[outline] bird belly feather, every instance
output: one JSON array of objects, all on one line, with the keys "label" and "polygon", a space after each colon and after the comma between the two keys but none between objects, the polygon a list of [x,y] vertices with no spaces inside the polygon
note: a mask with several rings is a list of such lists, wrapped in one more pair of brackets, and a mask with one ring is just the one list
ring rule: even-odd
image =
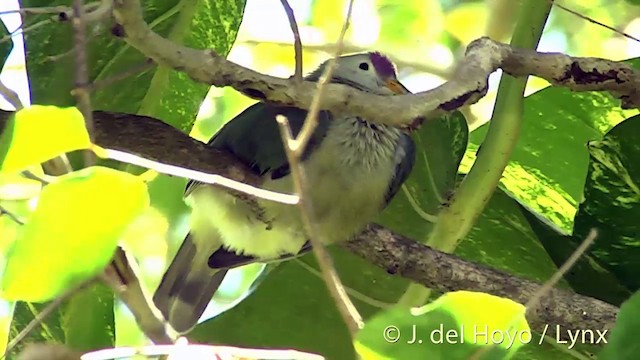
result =
[{"label": "bird belly feather", "polygon": [[[303,162],[308,193],[313,209],[312,218],[325,243],[331,243],[346,240],[374,219],[383,207],[386,192],[395,170],[395,143],[391,142],[381,147],[377,143],[375,148],[363,147],[359,149],[345,148],[354,144],[353,137],[342,143],[340,137],[329,134],[323,143]],[[192,207],[192,234],[198,243],[206,241],[207,233],[219,234],[224,247],[239,254],[251,255],[264,260],[274,259],[284,254],[296,254],[308,239],[300,214],[300,206],[283,204],[262,200],[257,201],[265,212],[262,218],[270,220],[270,225],[257,218],[249,205],[220,188],[209,186],[200,186],[189,195],[187,201]],[[295,192],[290,174],[273,181],[268,173],[262,187],[274,191],[289,193]],[[351,156],[345,157],[347,151]]]}]

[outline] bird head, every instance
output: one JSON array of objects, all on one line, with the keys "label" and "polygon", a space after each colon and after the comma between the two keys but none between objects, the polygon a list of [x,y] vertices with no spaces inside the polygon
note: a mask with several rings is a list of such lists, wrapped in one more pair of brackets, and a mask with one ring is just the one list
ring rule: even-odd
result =
[{"label": "bird head", "polygon": [[[336,65],[332,77],[331,82],[345,84],[361,90],[381,95],[407,94],[411,92],[403,85],[399,81],[397,77],[395,65],[384,55],[378,52],[369,52],[343,56],[336,58]],[[329,64],[329,60],[327,60],[316,70],[307,77],[307,79],[317,81],[322,75]]]}]

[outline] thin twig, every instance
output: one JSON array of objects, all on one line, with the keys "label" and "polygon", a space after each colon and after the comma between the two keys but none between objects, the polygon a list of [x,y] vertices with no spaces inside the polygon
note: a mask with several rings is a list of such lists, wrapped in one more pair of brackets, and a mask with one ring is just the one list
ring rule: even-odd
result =
[{"label": "thin twig", "polygon": [[0,95],[2,95],[16,110],[20,110],[24,108],[24,106],[16,92],[9,88],[1,81],[0,82]]},{"label": "thin twig", "polygon": [[555,6],[559,8],[588,22],[601,26],[618,34],[622,36],[640,43],[640,39],[633,36],[622,31],[618,30],[613,27],[596,20],[590,17],[584,15],[574,10],[570,9],[565,6],[560,4],[556,1],[552,0],[548,0]]},{"label": "thin twig", "polygon": [[[444,67],[428,61],[428,59],[422,61],[420,58],[410,59],[395,56],[384,48],[377,48],[377,50],[385,54],[393,63],[397,65],[399,69],[411,69],[418,72],[422,72],[432,74],[445,79],[449,79],[452,74],[453,67]],[[322,52],[334,54],[336,49],[335,43],[314,43],[310,44],[306,42],[303,51]],[[283,47],[292,47],[290,43],[282,41],[269,41],[247,40],[243,40],[236,43],[254,47],[260,45],[268,44]],[[346,42],[343,45],[343,53],[357,53],[370,51],[372,49]]]},{"label": "thin twig", "polygon": [[49,55],[45,57],[44,56],[43,63],[48,62],[54,62],[64,58],[72,55],[75,53],[75,49],[71,47],[71,49],[62,53],[54,55]]},{"label": "thin twig", "polygon": [[[385,309],[390,308],[396,304],[394,303],[389,303],[378,300],[370,297],[354,289],[344,285],[345,290],[349,296],[353,298],[369,305],[381,309]],[[319,278],[323,279],[322,273],[303,261],[298,258],[293,258],[292,260],[303,268]]]},{"label": "thin twig", "polygon": [[285,147],[286,154],[290,167],[294,188],[299,197],[299,204],[301,211],[301,217],[306,229],[313,252],[317,260],[326,285],[338,308],[352,336],[365,325],[362,318],[348,296],[340,280],[329,254],[324,247],[324,234],[318,229],[312,205],[308,193],[306,176],[300,160],[307,143],[317,124],[317,117],[324,86],[330,81],[336,62],[336,58],[341,54],[344,37],[348,28],[353,7],[354,0],[350,0],[348,9],[341,33],[337,41],[335,56],[329,62],[318,84],[316,93],[302,128],[298,136],[294,138],[287,118],[281,115],[276,117]]},{"label": "thin twig", "polygon": [[5,15],[13,14],[17,13],[25,15],[53,14],[64,12],[70,9],[68,6],[53,6],[49,7],[35,7],[23,8],[1,11],[0,16]]},{"label": "thin twig", "polygon": [[287,0],[281,0],[282,6],[283,6],[289,21],[294,38],[295,63],[295,67],[294,78],[298,81],[302,81],[303,66],[302,53],[302,48],[301,39],[297,22],[295,16],[294,12]]},{"label": "thin twig", "polygon": [[108,78],[91,83],[85,88],[90,92],[112,85],[112,84],[125,79],[131,76],[142,72],[152,68],[156,65],[151,59],[147,59],[144,63],[133,67],[120,73],[108,77]]},{"label": "thin twig", "polygon": [[17,29],[6,35],[0,38],[0,43],[6,42],[10,40],[14,37],[22,33],[26,33],[46,25],[56,22],[58,18],[51,18],[36,23],[28,26],[29,27],[24,27],[24,23],[21,23]]},{"label": "thin twig", "polygon": [[[0,15],[4,15],[18,13],[25,15],[57,14],[64,13],[70,15],[72,14],[72,9],[67,6],[51,6],[49,7],[27,7],[18,9],[14,9],[0,12]],[[98,7],[102,2],[96,2],[90,3],[85,6],[88,12]]]},{"label": "thin twig", "polygon": [[28,179],[37,181],[41,183],[43,185],[47,185],[55,181],[55,176],[47,175],[48,174],[37,175],[33,173],[33,172],[29,170],[24,170],[26,171],[22,171],[22,176],[23,176]]},{"label": "thin twig", "polygon": [[[421,284],[436,291],[445,292],[460,290],[479,291],[510,299],[522,304],[528,302],[541,285],[533,281],[496,270],[486,265],[476,264],[453,255],[436,251],[414,239],[411,239],[372,223],[360,233],[341,246],[383,271]],[[259,186],[260,182],[255,177],[254,173],[232,155],[223,151],[214,151],[209,147],[189,137],[179,130],[167,125],[159,119],[138,115],[95,112],[96,142],[102,146],[116,147],[120,150],[134,153],[150,159],[165,159],[173,165],[188,169],[194,168],[214,174],[223,174],[227,177]],[[532,329],[542,331],[546,324],[559,324],[562,329],[611,329],[615,322],[619,308],[594,298],[577,294],[573,291],[553,288],[548,295],[542,298],[540,309],[533,317],[527,319]],[[548,333],[552,337],[557,336],[564,340],[568,339],[566,331],[556,332],[557,327],[551,326]],[[0,128],[4,127],[11,112],[0,112]],[[183,149],[184,151],[169,153],[165,149]]]},{"label": "thin twig", "polygon": [[[24,34],[46,25],[53,23],[57,23],[62,21],[66,21],[75,17],[72,9],[65,6],[60,6],[56,7],[28,8],[3,12],[8,14],[17,12],[25,14],[46,14],[55,13],[56,15],[25,27],[24,21],[20,26],[9,34],[1,38],[0,39],[0,43],[8,41],[13,37],[20,34]],[[104,19],[109,13],[113,6],[113,0],[104,0],[88,4],[83,7],[85,11],[83,18],[84,24]]]},{"label": "thin twig", "polygon": [[[537,290],[525,304],[525,313],[536,316],[532,314],[535,309],[540,303],[541,299],[551,291],[554,287],[579,259],[596,239],[598,235],[597,230],[592,228],[587,236],[584,240],[574,251],[558,270],[541,286]],[[480,359],[482,355],[491,350],[495,345],[494,343],[493,346],[479,348],[469,359],[472,360]],[[508,327],[508,331],[520,321],[521,317],[518,315],[513,318],[510,325]]]},{"label": "thin twig", "polygon": [[598,235],[598,231],[595,229],[591,229],[589,233],[582,243],[580,244],[560,268],[535,292],[531,298],[525,305],[527,312],[533,311],[539,304],[541,298],[547,294],[557,283],[571,268],[575,263],[596,239]]},{"label": "thin twig", "polygon": [[29,322],[20,332],[17,336],[10,341],[3,355],[0,359],[6,358],[11,351],[34,329],[40,324],[63,303],[71,298],[71,297],[94,283],[97,279],[92,278],[69,290],[49,303],[44,309],[34,316],[34,319]]},{"label": "thin twig", "polygon": [[24,221],[20,219],[17,215],[14,214],[10,211],[5,208],[1,205],[0,206],[0,216],[5,215],[7,216],[19,225],[24,225]]},{"label": "thin twig", "polygon": [[[75,68],[76,66],[76,85],[72,92],[76,98],[77,106],[84,117],[85,125],[90,139],[93,143],[93,116],[90,95],[86,87],[89,83],[86,47],[87,38],[85,32],[85,24],[84,20],[85,14],[84,0],[73,0],[73,17],[72,22],[74,33],[74,45],[76,61]],[[88,151],[84,151],[85,167],[92,166],[95,161],[93,152]]]},{"label": "thin twig", "polygon": [[336,58],[341,55],[346,32],[349,26],[350,20],[352,13],[354,0],[350,0],[342,30],[336,43],[336,49],[333,58],[329,60],[322,76],[319,80],[317,87],[317,91],[313,99],[306,118],[300,131],[297,137],[291,144],[292,151],[299,157],[301,156],[317,125],[317,116],[320,109],[320,105],[326,84],[330,82],[336,63]]},{"label": "thin twig", "polygon": [[336,304],[338,309],[353,337],[364,325],[362,318],[354,305],[349,298],[338,276],[330,256],[324,246],[324,234],[317,228],[317,224],[314,219],[313,207],[309,200],[306,177],[302,166],[300,162],[300,156],[296,155],[292,147],[292,142],[295,141],[292,135],[290,126],[287,118],[279,114],[276,119],[280,127],[282,138],[286,145],[285,150],[291,171],[291,175],[296,193],[300,196],[299,205],[301,209],[301,216],[311,243],[313,252],[318,262],[324,282]]}]

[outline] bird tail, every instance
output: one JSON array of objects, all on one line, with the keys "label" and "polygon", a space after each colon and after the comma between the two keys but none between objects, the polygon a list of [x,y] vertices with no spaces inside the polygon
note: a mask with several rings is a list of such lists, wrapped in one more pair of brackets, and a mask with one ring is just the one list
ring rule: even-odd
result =
[{"label": "bird tail", "polygon": [[[212,253],[206,249],[197,249],[192,235],[188,234],[182,244],[168,269],[166,271],[153,297],[153,301],[172,327],[180,333],[187,333],[196,325],[225,276],[228,269],[211,269],[208,265],[208,256]],[[217,239],[207,239],[209,246]]]}]

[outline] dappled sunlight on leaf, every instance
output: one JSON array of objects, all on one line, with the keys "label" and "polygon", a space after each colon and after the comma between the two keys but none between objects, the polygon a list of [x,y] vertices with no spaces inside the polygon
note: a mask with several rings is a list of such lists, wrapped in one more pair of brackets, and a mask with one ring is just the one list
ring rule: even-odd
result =
[{"label": "dappled sunlight on leaf", "polygon": [[532,341],[532,335],[525,318],[525,310],[524,306],[507,299],[476,292],[459,291],[447,293],[428,305],[411,310],[396,308],[382,312],[369,320],[357,336],[355,343],[357,351],[367,359],[415,359],[430,358],[459,360],[472,358],[483,359],[490,353],[492,358],[508,359],[522,346]]},{"label": "dappled sunlight on leaf", "polygon": [[64,153],[76,150],[89,148],[91,144],[84,122],[82,114],[75,108],[60,108],[52,106],[45,106],[35,105],[17,112],[10,119],[4,130],[0,135],[0,171],[9,173],[23,170],[30,166],[44,162]]},{"label": "dappled sunlight on leaf", "polygon": [[90,278],[103,269],[111,258],[122,233],[128,225],[148,204],[149,200],[145,184],[133,175],[106,168],[93,167],[65,175],[43,189],[36,208],[17,240],[9,251],[7,263],[2,281],[2,297],[9,300],[21,300],[41,302],[51,299],[70,287]]}]

